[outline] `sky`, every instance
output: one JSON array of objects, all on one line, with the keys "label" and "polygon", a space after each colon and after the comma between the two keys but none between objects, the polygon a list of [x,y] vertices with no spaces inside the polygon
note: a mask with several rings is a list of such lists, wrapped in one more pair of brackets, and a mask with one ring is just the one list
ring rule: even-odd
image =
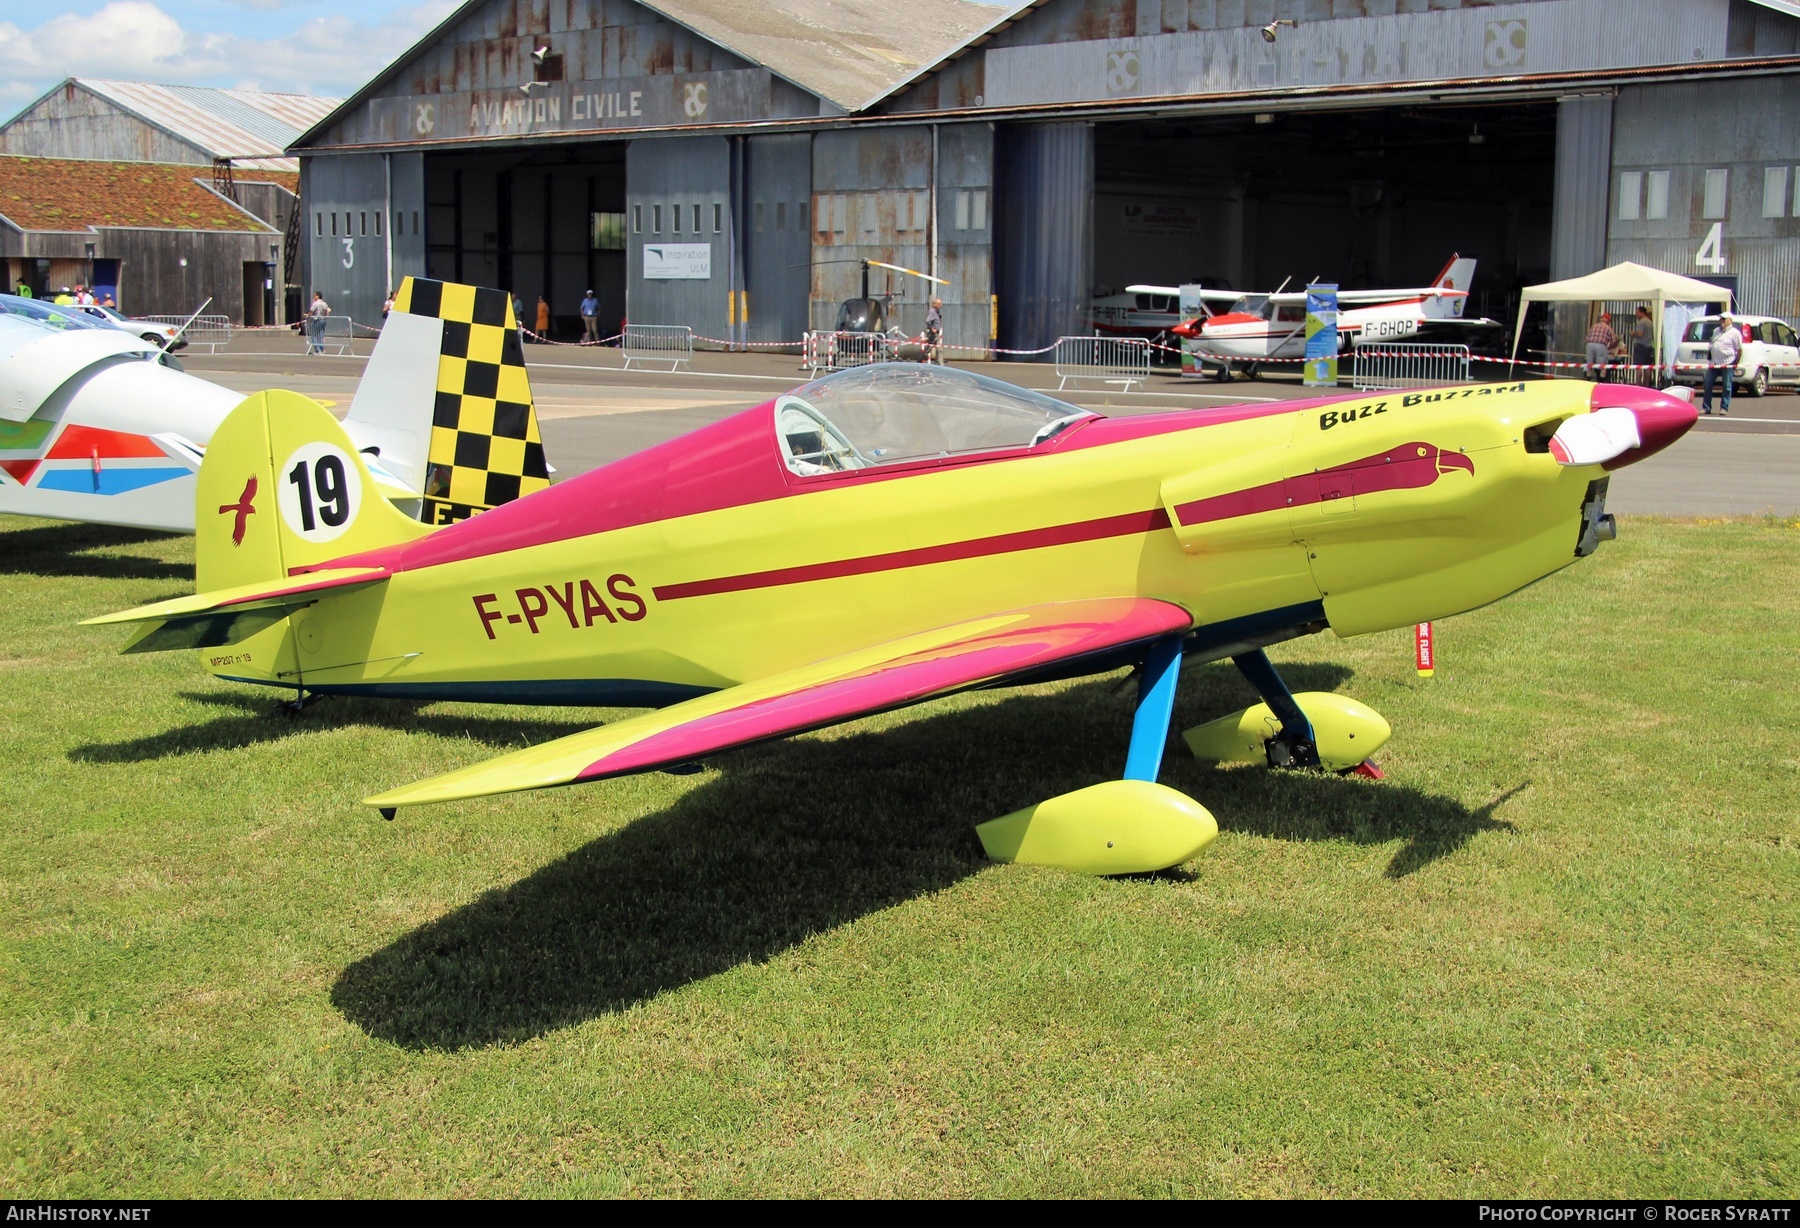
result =
[{"label": "sky", "polygon": [[344,96],[354,91],[458,6],[456,0],[15,0],[0,0],[0,117],[8,118],[67,76]]},{"label": "sky", "polygon": [[68,76],[343,96],[352,93],[458,6],[456,0],[0,0],[0,123]]}]

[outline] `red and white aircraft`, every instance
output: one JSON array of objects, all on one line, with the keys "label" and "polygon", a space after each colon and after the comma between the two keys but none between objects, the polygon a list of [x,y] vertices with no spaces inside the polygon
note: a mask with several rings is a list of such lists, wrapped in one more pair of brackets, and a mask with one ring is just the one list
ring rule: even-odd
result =
[{"label": "red and white aircraft", "polygon": [[[1411,288],[1338,291],[1338,327],[1340,352],[1366,341],[1418,340],[1440,332],[1459,332],[1471,328],[1500,328],[1498,321],[1462,317],[1477,261],[1455,254],[1430,286]],[[1253,372],[1256,363],[1273,359],[1302,358],[1305,346],[1306,292],[1296,291],[1263,295],[1241,295],[1224,311],[1186,321],[1170,331],[1193,341],[1200,355]]]}]

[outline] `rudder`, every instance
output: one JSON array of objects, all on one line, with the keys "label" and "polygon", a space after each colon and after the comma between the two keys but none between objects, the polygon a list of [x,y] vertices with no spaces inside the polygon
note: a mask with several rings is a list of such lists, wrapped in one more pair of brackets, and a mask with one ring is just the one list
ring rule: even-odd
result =
[{"label": "rudder", "polygon": [[450,523],[548,486],[549,476],[512,303],[503,291],[409,276],[403,280],[346,420],[380,448],[380,464],[423,494],[417,517],[429,524]]},{"label": "rudder", "polygon": [[224,420],[208,445],[197,479],[196,588],[200,594],[278,578],[329,560],[416,538],[431,528],[407,517],[387,502],[344,429],[321,405],[299,394],[276,390],[251,395]]}]

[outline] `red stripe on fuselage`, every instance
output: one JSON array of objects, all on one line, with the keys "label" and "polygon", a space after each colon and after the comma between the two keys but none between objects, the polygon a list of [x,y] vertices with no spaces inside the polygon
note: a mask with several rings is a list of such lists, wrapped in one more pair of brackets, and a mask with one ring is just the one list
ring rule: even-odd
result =
[{"label": "red stripe on fuselage", "polygon": [[1474,475],[1474,460],[1458,452],[1444,452],[1433,445],[1413,441],[1379,454],[1318,471],[1178,505],[1175,510],[1181,526],[1190,526],[1294,506],[1302,506],[1393,489],[1416,489],[1432,485],[1442,473],[1458,468]]},{"label": "red stripe on fuselage", "polygon": [[1144,534],[1171,527],[1168,515],[1162,508],[906,550],[659,586],[652,589],[657,600],[671,600],[832,579],[1111,538]]}]

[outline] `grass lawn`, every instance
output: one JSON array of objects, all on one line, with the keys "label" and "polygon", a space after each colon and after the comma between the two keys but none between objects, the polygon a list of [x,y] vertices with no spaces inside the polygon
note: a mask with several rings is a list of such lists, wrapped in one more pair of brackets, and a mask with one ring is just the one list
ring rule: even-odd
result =
[{"label": "grass lawn", "polygon": [[[1800,524],[1627,520],[1618,543],[1503,603],[1440,625],[1437,678],[1416,679],[1406,632],[1342,642],[1327,634],[1270,650],[1296,689],[1342,689],[1393,722],[1384,782],[1203,767],[1172,751],[1163,777],[1213,810],[1223,834],[1183,871],[1119,881],[984,863],[970,824],[1118,773],[1128,736],[1129,696],[1110,678],[957,698],[718,758],[697,776],[650,776],[379,817],[356,804],[363,794],[596,723],[593,712],[328,700],[295,722],[270,716],[272,694],[211,682],[187,654],[116,657],[121,630],[75,627],[77,618],[192,590],[191,540],[11,519],[0,526],[0,743],[8,768],[0,831],[0,1195],[995,1195],[1782,1196],[1800,1190],[1800,750]],[[1189,671],[1176,718],[1182,728],[1252,701],[1226,663]]]}]

